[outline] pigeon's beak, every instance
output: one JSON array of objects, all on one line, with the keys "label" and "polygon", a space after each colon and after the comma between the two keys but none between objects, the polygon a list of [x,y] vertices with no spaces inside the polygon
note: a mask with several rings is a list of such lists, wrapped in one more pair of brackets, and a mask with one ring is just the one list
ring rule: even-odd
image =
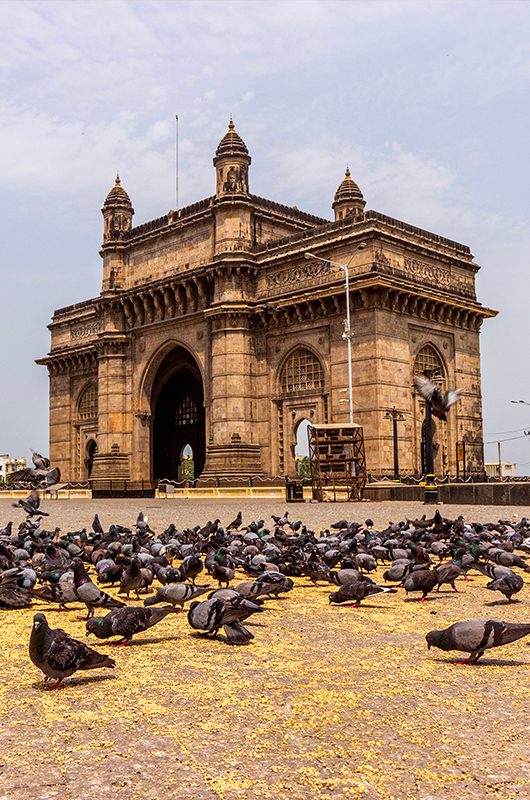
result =
[{"label": "pigeon's beak", "polygon": [[429,641],[427,644],[428,650],[430,650],[432,645],[431,644]]}]

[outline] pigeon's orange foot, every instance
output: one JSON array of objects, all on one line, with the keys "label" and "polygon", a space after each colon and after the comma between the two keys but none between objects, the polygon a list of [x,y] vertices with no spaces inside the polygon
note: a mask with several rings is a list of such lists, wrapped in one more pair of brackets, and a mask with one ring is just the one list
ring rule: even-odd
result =
[{"label": "pigeon's orange foot", "polygon": [[56,683],[50,684],[45,684],[44,689],[47,691],[49,691],[57,689],[62,688],[62,680],[64,679],[60,679],[55,682]]}]

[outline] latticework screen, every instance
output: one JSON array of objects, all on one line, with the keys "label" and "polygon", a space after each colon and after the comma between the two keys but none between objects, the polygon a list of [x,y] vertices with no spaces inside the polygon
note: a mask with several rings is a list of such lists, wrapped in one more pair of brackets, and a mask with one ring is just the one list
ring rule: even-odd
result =
[{"label": "latticework screen", "polygon": [[97,388],[94,386],[89,386],[83,393],[78,404],[78,419],[81,420],[96,419],[98,412],[98,399]]},{"label": "latticework screen", "polygon": [[176,409],[175,416],[175,424],[178,426],[182,426],[191,425],[199,422],[199,418],[197,406],[191,397],[187,396],[181,400]]},{"label": "latticework screen", "polygon": [[321,364],[319,360],[311,351],[304,348],[299,348],[290,355],[285,364],[281,372],[280,386],[283,393],[301,392],[306,391],[323,389],[325,384],[324,372]]},{"label": "latticework screen", "polygon": [[433,381],[441,386],[445,381],[443,364],[436,350],[431,345],[425,345],[419,352],[416,357],[414,364],[414,375],[421,375],[426,371],[430,371]]}]

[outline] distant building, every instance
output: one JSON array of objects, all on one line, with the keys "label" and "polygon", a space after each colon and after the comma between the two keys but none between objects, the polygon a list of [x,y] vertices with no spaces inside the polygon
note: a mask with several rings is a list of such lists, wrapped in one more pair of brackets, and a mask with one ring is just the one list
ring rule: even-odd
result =
[{"label": "distant building", "polygon": [[8,454],[0,454],[0,482],[6,482],[8,476],[17,471],[26,468],[27,464],[26,459],[22,458],[13,458]]},{"label": "distant building", "polygon": [[[501,462],[500,466],[501,472],[500,477],[511,477],[515,476],[516,472],[516,464],[509,462]],[[499,477],[499,462],[490,462],[485,464],[485,470],[488,477]]]}]

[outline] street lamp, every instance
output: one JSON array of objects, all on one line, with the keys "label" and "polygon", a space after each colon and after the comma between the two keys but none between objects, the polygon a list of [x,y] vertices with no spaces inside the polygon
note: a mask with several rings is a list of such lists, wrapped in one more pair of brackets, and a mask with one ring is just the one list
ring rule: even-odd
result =
[{"label": "street lamp", "polygon": [[391,409],[387,409],[385,413],[385,419],[392,419],[393,425],[393,445],[394,467],[394,480],[398,481],[400,477],[399,472],[399,462],[398,439],[398,421],[403,421],[405,418],[402,412],[400,412],[394,405]]},{"label": "street lamp", "polygon": [[510,403],[519,404],[523,404],[529,406],[530,406],[530,402],[529,402],[522,400],[510,400]]},{"label": "street lamp", "polygon": [[[348,383],[349,405],[349,421],[353,424],[353,386],[352,363],[352,350],[351,339],[354,334],[351,328],[350,303],[349,280],[349,266],[354,256],[345,264],[340,263],[306,252],[305,259],[313,259],[339,268],[343,270],[345,275],[346,313],[346,319],[344,323],[344,331],[341,337],[347,341],[348,365]],[[358,245],[357,249],[363,249],[367,245],[363,243]]]}]

